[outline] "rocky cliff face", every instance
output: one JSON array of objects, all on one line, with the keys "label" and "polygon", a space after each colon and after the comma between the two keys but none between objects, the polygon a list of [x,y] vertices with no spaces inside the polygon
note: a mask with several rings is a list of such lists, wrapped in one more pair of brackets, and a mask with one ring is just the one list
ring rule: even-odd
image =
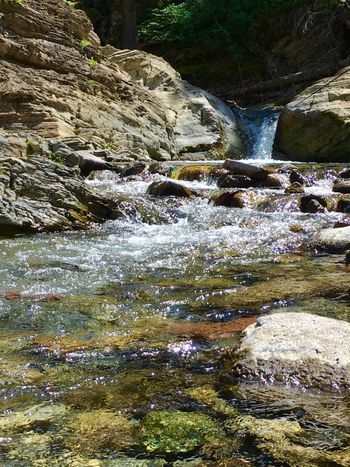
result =
[{"label": "rocky cliff face", "polygon": [[[118,53],[116,49],[100,47],[98,38],[94,33],[90,22],[83,12],[72,9],[62,0],[25,0],[19,4],[12,2],[1,2],[0,71],[1,127],[9,131],[24,132],[27,137],[55,138],[66,139],[77,135],[96,148],[107,148],[136,159],[167,159],[176,158],[187,152],[214,150],[214,157],[228,151],[239,153],[242,149],[238,136],[232,144],[231,134],[235,129],[234,118],[225,116],[211,102],[203,91],[185,84],[171,67],[156,57],[134,54],[123,56],[123,60],[117,59]],[[156,68],[172,93],[171,105],[182,115],[180,124],[169,118],[169,110],[157,92],[151,92],[141,83],[137,83],[129,70],[143,66],[142,73],[147,74],[145,63],[149,69]],[[194,141],[183,141],[183,132],[191,133],[193,128],[195,134]],[[143,81],[147,84],[154,77]],[[227,128],[226,118],[230,120]]]},{"label": "rocky cliff face", "polygon": [[[1,234],[80,227],[90,220],[112,218],[119,215],[117,207],[106,201],[108,208],[96,209],[95,195],[89,191],[79,173],[79,159],[98,155],[111,163],[177,159],[218,158],[242,153],[243,147],[239,137],[234,116],[224,104],[202,90],[182,81],[180,76],[164,60],[141,52],[119,51],[110,46],[102,47],[85,13],[72,8],[62,0],[24,0],[19,3],[9,0],[0,2],[0,222]],[[44,188],[55,179],[55,190]],[[59,200],[71,199],[75,198],[69,206]],[[72,170],[62,169],[62,164],[72,166]],[[53,192],[61,192],[58,201]]]},{"label": "rocky cliff face", "polygon": [[280,118],[275,146],[278,151],[285,154],[287,158],[294,160],[307,161],[334,162],[348,162],[350,158],[350,148],[349,144],[350,132],[350,94],[349,90],[350,76],[350,66],[340,71],[333,77],[319,81],[297,96],[291,103],[287,105]]}]

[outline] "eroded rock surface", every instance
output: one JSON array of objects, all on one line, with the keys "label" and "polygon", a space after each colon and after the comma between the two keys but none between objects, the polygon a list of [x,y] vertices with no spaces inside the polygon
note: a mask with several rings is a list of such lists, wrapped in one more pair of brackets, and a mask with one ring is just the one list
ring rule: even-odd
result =
[{"label": "eroded rock surface", "polygon": [[165,160],[175,158],[184,153],[211,150],[212,157],[243,150],[236,128],[234,115],[222,102],[181,80],[180,76],[164,60],[142,52],[120,51],[109,46],[102,48],[89,20],[83,12],[73,9],[62,0],[27,0],[21,3],[11,2],[1,2],[0,73],[0,126],[11,131],[34,132],[44,137],[65,139],[78,135],[94,147],[129,152],[129,156],[135,159],[148,159]]},{"label": "eroded rock surface", "polygon": [[244,331],[244,337],[240,348],[241,356],[234,369],[240,377],[250,379],[262,379],[267,382],[288,384],[329,389],[350,388],[350,342],[348,337],[350,332],[350,324],[347,322],[305,313],[278,313],[258,318],[257,323],[250,326]]},{"label": "eroded rock surface", "polygon": [[350,67],[339,71],[333,78],[326,78],[317,82],[297,96],[285,109],[282,113],[279,122],[275,147],[290,159],[304,161],[337,162],[348,162],[350,157],[349,139],[350,135],[350,102],[349,97]]},{"label": "eroded rock surface", "polygon": [[314,236],[310,243],[311,247],[331,253],[340,253],[344,252],[350,248],[350,226],[333,229],[325,229],[320,232]]},{"label": "eroded rock surface", "polygon": [[28,158],[0,158],[0,235],[9,235],[24,233],[82,228],[86,227],[89,222],[120,218],[124,215],[120,210],[121,204],[113,200],[104,199],[90,190],[81,176],[78,168],[70,168],[38,156]]}]

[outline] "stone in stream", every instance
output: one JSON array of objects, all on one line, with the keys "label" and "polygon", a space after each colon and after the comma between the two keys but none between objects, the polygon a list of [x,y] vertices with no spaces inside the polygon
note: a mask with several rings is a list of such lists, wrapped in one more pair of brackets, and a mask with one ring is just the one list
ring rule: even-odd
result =
[{"label": "stone in stream", "polygon": [[154,196],[160,196],[158,197],[169,196],[183,197],[187,198],[191,196],[199,196],[196,192],[178,183],[168,180],[164,181],[159,181],[151,183],[147,190],[147,194]]},{"label": "stone in stream", "polygon": [[86,228],[90,221],[96,222],[117,219],[123,217],[122,210],[122,203],[99,195],[90,190],[81,176],[77,167],[70,168],[38,156],[32,156],[28,158],[0,158],[0,236],[27,233],[63,230],[81,228]]},{"label": "stone in stream", "polygon": [[350,213],[350,197],[343,197],[338,200],[338,201],[336,210],[339,212],[346,213]]},{"label": "stone in stream", "polygon": [[317,213],[324,212],[326,211],[324,210],[331,206],[329,206],[327,198],[326,198],[322,196],[310,194],[311,195],[306,195],[301,197],[300,204],[300,209],[302,212],[309,213]]},{"label": "stone in stream", "polygon": [[290,172],[289,179],[291,184],[296,183],[298,183],[303,186],[306,185],[306,180],[304,176],[295,170],[293,170]]},{"label": "stone in stream", "polygon": [[198,181],[203,179],[208,176],[208,175],[212,169],[212,167],[208,165],[188,165],[178,168],[173,174],[173,178],[179,180],[194,181]]},{"label": "stone in stream", "polygon": [[309,246],[316,249],[330,253],[343,253],[350,248],[350,226],[331,229],[325,229],[320,232],[313,237],[310,242]]},{"label": "stone in stream", "polygon": [[294,183],[285,189],[285,194],[295,194],[304,193],[304,189],[302,185],[300,183],[296,182],[294,182]]},{"label": "stone in stream", "polygon": [[269,188],[276,189],[280,189],[284,188],[287,184],[286,182],[286,178],[281,174],[269,174],[264,182],[264,187]]},{"label": "stone in stream", "polygon": [[335,183],[333,187],[333,191],[339,193],[349,194],[350,192],[350,180],[345,180],[347,181],[337,182]]},{"label": "stone in stream", "polygon": [[223,175],[218,178],[217,184],[219,188],[247,188],[251,187],[256,186],[256,182],[253,181],[250,177],[243,175]]},{"label": "stone in stream", "polygon": [[250,164],[234,160],[228,159],[223,163],[223,168],[229,170],[232,174],[237,175],[243,175],[249,177],[253,180],[263,182],[271,172],[260,166]]},{"label": "stone in stream", "polygon": [[245,192],[241,190],[237,191],[233,191],[225,192],[221,194],[213,200],[213,204],[216,206],[220,206],[234,208],[242,208],[247,204],[245,199],[244,198]]},{"label": "stone in stream", "polygon": [[257,322],[246,329],[239,351],[238,360],[234,366],[234,373],[241,378],[255,380],[259,379],[269,383],[285,384],[324,389],[350,389],[350,323],[343,321],[311,314],[290,312],[288,313],[278,313],[258,318]]},{"label": "stone in stream", "polygon": [[123,178],[140,174],[146,169],[146,164],[139,162],[130,167],[128,167],[121,171],[121,175]]},{"label": "stone in stream", "polygon": [[339,172],[338,176],[343,179],[350,179],[350,168],[345,168],[347,169],[344,169],[340,172]]}]

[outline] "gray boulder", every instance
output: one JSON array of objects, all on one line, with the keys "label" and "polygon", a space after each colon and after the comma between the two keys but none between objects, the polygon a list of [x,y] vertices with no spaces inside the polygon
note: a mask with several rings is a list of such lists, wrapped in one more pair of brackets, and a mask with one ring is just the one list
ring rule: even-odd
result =
[{"label": "gray boulder", "polygon": [[98,222],[123,217],[121,204],[117,201],[105,198],[91,191],[80,175],[78,168],[70,168],[38,156],[23,159],[15,158],[0,158],[0,236],[5,236],[18,234],[82,228],[86,228],[91,221]]},{"label": "gray boulder", "polygon": [[242,378],[257,380],[262,380],[269,383],[275,383],[325,389],[350,389],[350,323],[344,321],[332,319],[306,313],[294,313],[279,313],[261,317],[244,331],[244,336],[239,351],[240,357],[234,368],[235,373]]},{"label": "gray boulder", "polygon": [[313,237],[310,243],[310,247],[325,251],[331,253],[342,253],[350,248],[350,226],[348,227],[344,227],[333,229],[325,229],[320,232]]}]

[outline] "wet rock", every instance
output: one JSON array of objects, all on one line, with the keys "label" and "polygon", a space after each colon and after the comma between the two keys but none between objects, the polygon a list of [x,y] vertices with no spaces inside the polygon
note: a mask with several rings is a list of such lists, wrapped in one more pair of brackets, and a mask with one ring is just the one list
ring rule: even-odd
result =
[{"label": "wet rock", "polygon": [[338,201],[336,210],[339,212],[346,213],[350,213],[350,197],[343,197],[338,200]]},{"label": "wet rock", "polygon": [[186,165],[188,166],[181,167],[173,174],[173,178],[179,180],[194,181],[198,181],[203,179],[207,177],[212,168],[211,166],[201,165]]},{"label": "wet rock", "polygon": [[303,208],[302,212],[313,213],[325,213],[326,211],[326,210],[320,203],[320,202],[315,199],[311,199]]},{"label": "wet rock", "polygon": [[76,451],[95,453],[106,449],[116,451],[126,449],[135,443],[134,437],[136,432],[136,425],[133,425],[124,415],[116,415],[115,413],[101,410],[95,410],[78,414],[71,422],[69,426],[71,432],[69,436],[66,440],[66,446]]},{"label": "wet rock", "polygon": [[160,196],[158,197],[169,196],[183,197],[187,198],[191,196],[197,196],[197,193],[190,189],[178,183],[171,181],[166,180],[166,181],[153,182],[147,189],[147,194],[154,196]]},{"label": "wet rock", "polygon": [[312,195],[306,195],[301,197],[300,204],[300,209],[302,212],[309,213],[320,213],[325,212],[325,211],[329,206],[328,200],[324,196]]},{"label": "wet rock", "polygon": [[104,160],[103,159],[92,154],[85,152],[76,152],[79,158],[79,165],[81,172],[82,176],[88,176],[91,172],[95,171],[108,170],[114,171],[115,167],[114,165]]},{"label": "wet rock", "polygon": [[272,383],[279,383],[324,389],[350,389],[350,342],[348,338],[350,331],[350,323],[343,321],[305,313],[278,313],[258,318],[257,323],[250,326],[244,331],[244,337],[239,350],[240,356],[234,368],[237,375],[249,379],[259,379]]},{"label": "wet rock", "polygon": [[139,163],[137,163],[130,167],[124,169],[121,173],[121,174],[123,178],[127,177],[141,174],[146,168],[146,164],[141,162]]},{"label": "wet rock", "polygon": [[215,206],[221,206],[235,208],[242,208],[247,204],[245,199],[244,198],[244,192],[240,191],[235,191],[231,192],[225,192],[221,194],[216,198],[212,199]]},{"label": "wet rock", "polygon": [[333,228],[340,228],[350,226],[350,217],[343,217],[343,218],[339,220],[334,224]]},{"label": "wet rock", "polygon": [[342,253],[350,248],[350,226],[348,227],[344,227],[333,229],[325,229],[313,237],[310,243],[310,247],[313,248],[331,253]]},{"label": "wet rock", "polygon": [[193,412],[186,412],[178,411],[170,412],[164,410],[149,412],[146,416],[143,423],[143,431],[145,434],[144,444],[148,452],[171,453],[183,453],[191,451],[207,443],[210,443],[223,437],[223,433],[213,419],[206,415]]},{"label": "wet rock", "polygon": [[347,266],[350,265],[350,251],[347,251],[345,257],[345,263]]},{"label": "wet rock", "polygon": [[14,234],[82,228],[86,228],[91,221],[99,222],[123,217],[121,205],[118,201],[102,197],[91,191],[81,177],[77,168],[70,168],[38,156],[34,156],[26,159],[6,158],[0,159],[0,235],[14,235]]},{"label": "wet rock", "polygon": [[214,168],[210,170],[209,175],[209,180],[212,181],[216,181],[222,176],[228,175],[231,173],[227,170],[222,168]]},{"label": "wet rock", "polygon": [[287,185],[285,177],[282,176],[284,175],[274,174],[269,174],[264,182],[264,187],[275,189],[281,189],[285,187]]},{"label": "wet rock", "polygon": [[168,327],[167,331],[171,334],[198,339],[199,338],[206,340],[215,340],[226,339],[238,334],[239,334],[250,325],[256,322],[256,317],[244,317],[225,323],[190,323],[176,324]]},{"label": "wet rock", "polygon": [[229,170],[232,174],[237,175],[243,175],[249,177],[253,180],[263,182],[267,177],[270,173],[269,171],[260,166],[256,165],[249,164],[239,161],[228,159],[223,163],[223,168]]},{"label": "wet rock", "polygon": [[345,169],[340,172],[339,172],[338,176],[343,179],[350,179],[350,168],[347,168]]},{"label": "wet rock", "polygon": [[348,181],[339,182],[334,184],[333,189],[334,192],[349,194],[350,192],[350,180],[346,180]]},{"label": "wet rock", "polygon": [[293,169],[290,173],[289,178],[291,184],[296,183],[298,183],[303,186],[306,184],[306,181],[303,175],[298,172],[294,170]]},{"label": "wet rock", "polygon": [[285,189],[285,193],[288,194],[295,194],[304,193],[304,189],[302,185],[300,183],[296,182],[294,182],[294,183]]},{"label": "wet rock", "polygon": [[247,188],[255,186],[257,184],[251,178],[244,175],[223,175],[218,178],[217,184],[219,188]]}]

